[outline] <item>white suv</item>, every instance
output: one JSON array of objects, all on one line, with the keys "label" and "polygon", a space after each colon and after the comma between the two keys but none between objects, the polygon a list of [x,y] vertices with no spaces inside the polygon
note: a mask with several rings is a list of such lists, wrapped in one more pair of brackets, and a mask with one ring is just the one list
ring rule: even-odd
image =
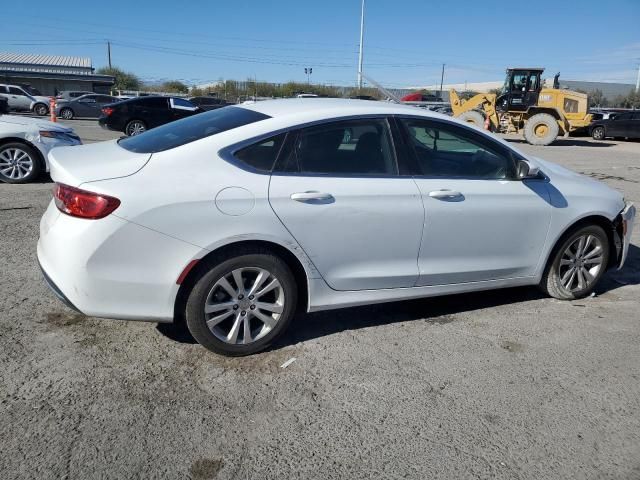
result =
[{"label": "white suv", "polygon": [[16,85],[0,84],[0,96],[7,98],[9,107],[10,110],[21,111],[32,111],[37,114],[43,116],[49,114],[49,98],[44,96],[34,95],[22,86]]}]

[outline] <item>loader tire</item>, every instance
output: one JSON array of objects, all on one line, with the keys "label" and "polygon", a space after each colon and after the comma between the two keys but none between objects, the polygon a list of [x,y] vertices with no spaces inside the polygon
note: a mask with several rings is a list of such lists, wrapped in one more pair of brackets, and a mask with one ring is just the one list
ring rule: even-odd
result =
[{"label": "loader tire", "polygon": [[484,123],[485,119],[483,115],[479,112],[474,110],[472,110],[461,113],[457,118],[464,122],[470,123],[474,125],[479,128],[483,128]]},{"label": "loader tire", "polygon": [[551,144],[557,138],[559,131],[559,127],[557,121],[552,115],[545,113],[537,113],[527,120],[524,129],[524,136],[526,141],[530,144],[544,146]]}]

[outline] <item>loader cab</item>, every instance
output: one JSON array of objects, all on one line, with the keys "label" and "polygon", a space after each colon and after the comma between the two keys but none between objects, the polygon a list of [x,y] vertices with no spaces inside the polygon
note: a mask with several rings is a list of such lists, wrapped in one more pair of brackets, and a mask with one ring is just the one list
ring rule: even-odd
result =
[{"label": "loader cab", "polygon": [[537,104],[540,91],[542,87],[542,73],[545,69],[537,68],[508,68],[504,85],[501,93],[496,103],[500,111],[525,111],[532,106]]}]

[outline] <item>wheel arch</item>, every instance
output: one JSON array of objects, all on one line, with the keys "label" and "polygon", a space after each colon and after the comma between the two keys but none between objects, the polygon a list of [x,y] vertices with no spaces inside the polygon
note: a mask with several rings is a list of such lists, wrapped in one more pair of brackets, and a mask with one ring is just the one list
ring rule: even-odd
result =
[{"label": "wheel arch", "polygon": [[546,271],[562,243],[573,231],[584,226],[595,225],[602,227],[606,234],[609,242],[609,260],[606,269],[608,270],[611,266],[616,264],[618,252],[617,252],[615,235],[617,235],[615,219],[611,220],[605,216],[600,214],[590,214],[575,221],[567,226],[556,238],[548,253],[543,266],[542,273]]},{"label": "wheel arch", "polygon": [[44,172],[47,166],[43,154],[37,146],[25,139],[20,137],[5,137],[0,139],[0,147],[10,143],[20,143],[29,147],[33,149],[36,153],[38,162],[40,162],[40,165]]},{"label": "wheel arch", "polygon": [[557,120],[562,121],[562,117],[557,109],[553,108],[543,107],[545,108],[535,107],[530,107],[527,111],[527,120],[533,116],[540,113],[546,113],[551,115]]},{"label": "wheel arch", "polygon": [[198,279],[207,271],[212,262],[218,262],[231,257],[237,253],[263,252],[267,250],[281,258],[288,265],[292,272],[299,290],[298,301],[298,310],[307,312],[309,304],[309,274],[298,255],[279,243],[267,240],[238,240],[218,247],[204,255],[187,274],[180,285],[174,304],[174,321],[183,322],[188,295]]}]

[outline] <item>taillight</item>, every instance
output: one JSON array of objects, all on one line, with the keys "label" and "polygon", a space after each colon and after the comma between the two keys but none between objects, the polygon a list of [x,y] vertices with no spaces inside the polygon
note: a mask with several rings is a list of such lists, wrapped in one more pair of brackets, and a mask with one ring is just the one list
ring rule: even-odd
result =
[{"label": "taillight", "polygon": [[61,212],[71,216],[88,219],[97,219],[104,218],[115,210],[121,203],[119,199],[105,195],[80,189],[56,182],[54,190],[54,200],[57,207]]},{"label": "taillight", "polygon": [[104,107],[106,108],[102,108],[101,110],[104,115],[109,116],[113,113],[114,109],[110,107]]}]

